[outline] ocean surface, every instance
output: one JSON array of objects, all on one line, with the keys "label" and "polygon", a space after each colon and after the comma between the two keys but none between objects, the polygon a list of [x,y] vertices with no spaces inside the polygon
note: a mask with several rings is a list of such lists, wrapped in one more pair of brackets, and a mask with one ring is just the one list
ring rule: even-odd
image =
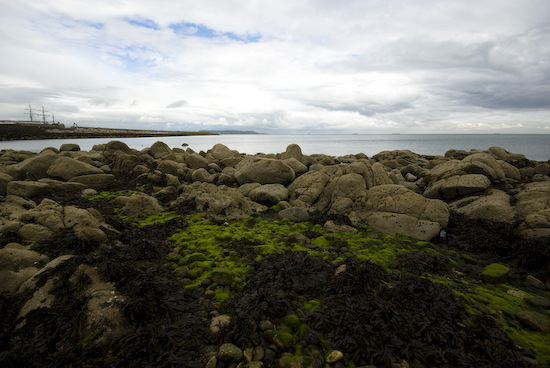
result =
[{"label": "ocean surface", "polygon": [[[279,153],[284,152],[289,144],[298,144],[306,155],[319,153],[334,156],[343,156],[349,154],[363,153],[370,157],[383,151],[400,150],[409,150],[418,154],[431,155],[444,155],[449,149],[458,149],[468,151],[472,149],[485,150],[493,146],[501,147],[510,152],[524,154],[529,160],[545,161],[550,160],[550,135],[510,134],[426,134],[368,135],[364,134],[350,135],[265,135],[246,134],[242,135],[190,136],[116,139],[126,143],[129,147],[139,150],[149,147],[157,141],[162,141],[172,148],[190,148],[197,152],[210,150],[216,143],[221,143],[233,150],[248,154],[265,153]],[[111,142],[114,138],[96,138],[92,139],[72,139],[0,141],[0,149],[26,150],[34,152],[38,152],[47,147],[59,148],[63,143],[77,143],[83,151],[90,151],[94,145]],[[188,143],[187,147],[181,146]]]}]

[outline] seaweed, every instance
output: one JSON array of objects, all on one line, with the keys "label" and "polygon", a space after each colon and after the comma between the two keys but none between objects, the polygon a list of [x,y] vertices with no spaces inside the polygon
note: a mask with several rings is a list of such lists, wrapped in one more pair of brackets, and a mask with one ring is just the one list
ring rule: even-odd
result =
[{"label": "seaweed", "polygon": [[425,273],[436,274],[440,275],[445,274],[450,270],[448,266],[449,260],[447,257],[440,255],[436,255],[432,253],[424,251],[414,252],[401,253],[397,255],[396,266],[399,268],[405,269],[416,275],[421,275]]}]

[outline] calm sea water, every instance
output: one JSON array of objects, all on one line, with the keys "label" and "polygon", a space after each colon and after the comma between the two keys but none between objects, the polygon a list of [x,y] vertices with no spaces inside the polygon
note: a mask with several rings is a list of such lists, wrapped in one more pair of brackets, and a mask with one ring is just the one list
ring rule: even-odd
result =
[{"label": "calm sea water", "polygon": [[[158,140],[162,141],[172,148],[177,147],[181,148],[184,143],[197,152],[210,150],[216,143],[221,143],[233,150],[248,154],[263,153],[279,153],[284,152],[289,144],[298,144],[306,155],[320,153],[335,156],[363,153],[370,157],[380,152],[388,150],[409,150],[418,154],[435,155],[444,155],[449,149],[459,149],[468,151],[472,149],[484,150],[494,146],[502,147],[510,152],[524,154],[528,159],[540,161],[550,160],[550,135],[469,134],[462,135],[458,134],[400,135],[360,135],[234,135],[134,138],[117,139],[126,143],[129,147],[140,150],[149,147]],[[0,142],[0,149],[28,150],[38,152],[47,147],[59,148],[63,143],[78,143],[82,150],[89,151],[94,145],[106,143],[113,140],[112,138],[96,138],[94,139],[71,139],[12,141]]]}]

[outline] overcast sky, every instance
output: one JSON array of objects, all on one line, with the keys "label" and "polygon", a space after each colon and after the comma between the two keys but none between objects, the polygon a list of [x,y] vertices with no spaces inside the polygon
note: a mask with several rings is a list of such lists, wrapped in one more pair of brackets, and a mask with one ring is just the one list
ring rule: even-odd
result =
[{"label": "overcast sky", "polygon": [[235,0],[201,1],[155,0],[0,0],[0,119],[26,120],[25,108],[45,109],[66,126],[72,125],[169,130],[252,130],[269,133],[550,133],[550,0],[478,0],[474,1],[386,0],[283,0],[271,1]]}]

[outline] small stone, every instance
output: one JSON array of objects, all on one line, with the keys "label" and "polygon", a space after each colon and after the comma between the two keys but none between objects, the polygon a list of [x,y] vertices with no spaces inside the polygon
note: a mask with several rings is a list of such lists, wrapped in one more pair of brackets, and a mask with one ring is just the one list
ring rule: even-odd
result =
[{"label": "small stone", "polygon": [[286,361],[292,358],[292,354],[288,352],[284,352],[279,359],[279,367],[286,367]]},{"label": "small stone", "polygon": [[541,307],[546,309],[550,309],[550,301],[544,298],[526,298],[528,299],[524,299],[531,305],[537,307]]},{"label": "small stone", "polygon": [[260,330],[265,331],[269,330],[273,330],[274,328],[274,327],[271,321],[267,320],[264,320],[260,322],[259,325]]},{"label": "small stone", "polygon": [[217,357],[221,360],[225,362],[236,362],[240,361],[243,357],[243,351],[239,348],[233,344],[229,343],[224,343],[226,344],[221,345],[218,352]]},{"label": "small stone", "polygon": [[230,316],[226,315],[218,315],[220,316],[213,317],[211,321],[210,327],[210,331],[215,334],[219,332],[221,327],[228,326],[231,320]]},{"label": "small stone", "polygon": [[206,368],[216,368],[217,364],[217,360],[216,356],[212,356],[207,363],[205,367]]},{"label": "small stone", "polygon": [[328,354],[326,356],[325,361],[330,364],[334,363],[343,358],[343,354],[342,352],[337,350],[333,350]]},{"label": "small stone", "polygon": [[345,273],[346,272],[346,268],[347,268],[346,264],[343,264],[339,266],[336,270],[334,275],[336,276],[342,273]]},{"label": "small stone", "polygon": [[523,299],[527,298],[528,296],[527,294],[521,291],[517,290],[509,290],[508,289],[507,294]]},{"label": "small stone", "polygon": [[264,349],[262,346],[258,346],[256,347],[255,347],[253,352],[252,359],[254,361],[262,361],[264,357]]},{"label": "small stone", "polygon": [[289,365],[286,361],[286,366],[290,368],[314,368],[314,358],[307,356],[300,356],[291,360]]},{"label": "small stone", "polygon": [[497,284],[506,282],[509,272],[509,268],[505,266],[500,264],[495,263],[485,267],[481,275],[483,281],[487,283],[493,284]]},{"label": "small stone", "polygon": [[536,331],[543,332],[550,332],[550,324],[548,316],[536,312],[530,311],[520,311],[515,314],[517,319],[525,325],[531,328]]},{"label": "small stone", "polygon": [[536,277],[530,275],[526,277],[525,281],[532,286],[539,289],[545,290],[546,288],[543,282],[536,278]]},{"label": "small stone", "polygon": [[204,298],[207,299],[213,299],[215,296],[215,291],[211,290],[206,290],[205,293]]},{"label": "small stone", "polygon": [[537,360],[525,356],[521,357],[521,358],[527,367],[538,367],[539,365]]},{"label": "small stone", "polygon": [[247,363],[253,361],[253,353],[254,349],[251,347],[247,347],[243,352],[244,358]]}]

